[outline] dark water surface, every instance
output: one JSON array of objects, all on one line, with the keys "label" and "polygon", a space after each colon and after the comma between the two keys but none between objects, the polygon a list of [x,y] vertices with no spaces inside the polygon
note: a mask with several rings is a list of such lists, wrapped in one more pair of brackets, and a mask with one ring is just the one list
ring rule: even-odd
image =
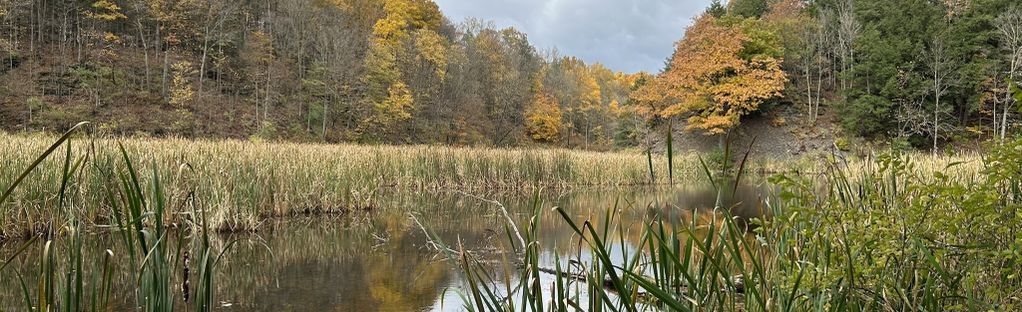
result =
[{"label": "dark water surface", "polygon": [[[450,246],[458,243],[492,261],[494,267],[506,267],[504,252],[511,245],[504,230],[505,220],[498,206],[458,193],[396,193],[381,195],[377,211],[349,216],[312,216],[266,221],[257,233],[219,235],[213,244],[222,245],[237,242],[217,269],[215,298],[219,305],[218,310],[235,311],[461,311],[462,300],[458,292],[465,282],[459,270],[431,249],[426,235],[409,215],[413,216]],[[672,223],[688,224],[694,212],[712,207],[718,195],[707,185],[695,185],[668,189],[597,189],[542,196],[544,210],[540,241],[544,250],[543,260],[552,267],[556,254],[562,258],[578,253],[578,240],[559,216],[547,208],[562,207],[578,220],[602,218],[608,209],[618,207],[626,241],[638,242],[640,226],[651,216],[660,214]],[[25,305],[20,284],[15,273],[20,272],[33,295],[37,280],[41,243],[0,274],[0,311],[22,311]],[[743,204],[732,212],[741,216],[758,216],[758,202],[764,188],[741,187],[733,202]],[[534,210],[533,198],[526,196],[487,196],[503,203],[521,224]],[[112,294],[124,310],[131,310],[134,300],[130,278],[122,260],[117,265],[121,274]],[[98,259],[105,249],[118,250],[120,244],[110,235],[92,234],[87,239],[86,259]],[[0,244],[0,258],[5,260],[21,243]],[[180,310],[192,307],[182,303]]]}]

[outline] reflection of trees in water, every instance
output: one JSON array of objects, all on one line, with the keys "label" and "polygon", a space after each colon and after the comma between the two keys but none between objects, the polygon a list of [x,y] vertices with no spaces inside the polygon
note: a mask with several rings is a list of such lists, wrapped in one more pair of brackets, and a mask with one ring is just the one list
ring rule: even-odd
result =
[{"label": "reflection of trees in water", "polygon": [[[427,247],[427,240],[421,229],[409,219],[407,212],[415,212],[421,222],[445,241],[453,243],[460,238],[468,249],[486,248],[499,222],[476,202],[458,197],[428,197],[412,194],[400,194],[383,200],[386,208],[372,213],[367,223],[345,227],[338,224],[351,218],[326,219],[315,217],[301,221],[290,220],[273,226],[260,235],[258,240],[251,238],[231,255],[230,270],[224,269],[220,294],[231,294],[219,297],[248,309],[272,311],[281,310],[408,311],[431,306],[455,277],[451,266]],[[266,252],[267,246],[273,253],[273,258]]]},{"label": "reflection of trees in water", "polygon": [[[653,189],[649,188],[596,192],[581,192],[566,194],[544,203],[544,209],[556,206],[566,210],[575,222],[589,221],[598,229],[602,229],[605,216],[610,209],[617,209],[613,227],[621,227],[623,231],[611,231],[611,238],[619,238],[621,233],[625,234],[627,242],[638,243],[644,226],[655,218],[664,219],[667,230],[679,231],[681,227],[688,227],[694,217],[696,224],[706,225],[716,220],[719,225],[723,215],[713,211],[719,194],[709,185],[702,182],[677,187]],[[731,213],[741,218],[748,218],[760,216],[763,188],[750,185],[741,185],[737,188],[726,188],[721,197],[723,206],[728,207]],[[542,230],[544,234],[539,240],[548,248],[556,247],[557,251],[563,254],[577,249],[577,236],[573,243],[563,240],[574,233],[565,223],[561,216],[546,209],[542,217]],[[706,228],[700,228],[696,235],[705,235]]]},{"label": "reflection of trees in water", "polygon": [[[243,233],[217,236],[213,243],[216,251],[232,241],[237,242],[216,272],[216,298],[242,310],[395,311],[419,310],[433,306],[445,288],[460,282],[459,273],[427,246],[426,235],[407,215],[410,211],[432,232],[451,246],[459,242],[468,250],[487,250],[508,247],[503,217],[495,206],[473,198],[453,193],[396,193],[380,195],[380,209],[364,215],[342,216],[315,216],[267,221],[256,234]],[[577,239],[558,214],[549,210],[553,206],[563,207],[576,221],[589,220],[599,229],[608,210],[618,208],[615,226],[620,226],[626,242],[638,244],[642,227],[654,217],[662,217],[672,232],[690,224],[695,210],[699,225],[720,217],[708,212],[718,198],[710,187],[699,184],[668,189],[603,189],[544,195],[540,242],[547,251],[567,255],[577,251]],[[22,300],[16,279],[8,269],[0,282],[0,310],[20,310]],[[536,209],[531,196],[488,196],[505,204],[519,224],[524,224]],[[117,262],[118,278],[114,293],[127,308],[132,302],[133,281],[124,259]],[[116,255],[121,246],[110,235],[97,235],[87,239],[86,254],[98,260],[103,250],[113,246]],[[34,285],[40,248],[33,248],[19,269],[26,274],[26,284]],[[758,200],[756,188],[742,187],[734,198],[746,203]],[[500,253],[485,253],[497,273],[505,262]],[[11,252],[15,246],[0,246],[0,255]]]}]

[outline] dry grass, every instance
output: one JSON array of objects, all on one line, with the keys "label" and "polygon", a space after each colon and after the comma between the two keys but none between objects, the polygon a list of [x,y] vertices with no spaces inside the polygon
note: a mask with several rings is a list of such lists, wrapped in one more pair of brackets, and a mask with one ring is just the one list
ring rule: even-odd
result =
[{"label": "dry grass", "polygon": [[[655,178],[650,177],[650,159],[644,154],[633,152],[606,153],[557,149],[516,149],[415,146],[326,145],[293,143],[265,143],[235,140],[140,139],[80,138],[72,140],[72,155],[88,157],[69,186],[69,209],[59,209],[58,198],[64,157],[51,157],[35,170],[6,203],[0,205],[0,238],[39,232],[48,229],[70,211],[97,224],[104,224],[109,214],[105,191],[123,164],[117,144],[123,145],[144,181],[157,169],[170,197],[171,209],[182,212],[194,206],[207,212],[214,228],[225,230],[249,230],[267,218],[302,213],[340,213],[373,207],[375,195],[381,188],[416,191],[461,190],[476,192],[528,192],[536,188],[559,189],[663,184],[669,182],[666,157],[654,155],[651,160]],[[0,187],[5,187],[56,139],[51,134],[0,134]],[[918,155],[912,158],[921,172],[975,173],[982,165],[978,155],[949,158]],[[766,159],[751,161],[751,172],[826,172],[825,159],[805,158],[785,161]],[[697,154],[674,155],[674,182],[690,180],[703,174]],[[867,160],[848,160],[848,168],[854,170],[874,162]],[[965,163],[945,171],[946,165],[957,162]]]},{"label": "dry grass", "polygon": [[[551,149],[507,149],[418,146],[377,146],[268,143],[233,140],[152,139],[148,138],[110,139],[79,138],[72,141],[72,155],[88,158],[69,185],[72,211],[102,225],[108,214],[104,191],[122,164],[118,145],[122,143],[144,181],[156,169],[167,189],[173,209],[182,211],[186,204],[205,209],[216,228],[234,230],[251,228],[267,217],[307,212],[342,212],[372,207],[374,194],[383,187],[420,191],[455,189],[477,191],[526,191],[540,187],[558,189],[586,186],[619,186],[651,184],[647,155],[635,153],[606,153]],[[45,230],[64,213],[56,210],[64,157],[49,157],[16,191],[9,202],[0,206],[0,235],[12,236]],[[0,134],[0,186],[6,186],[56,138],[49,135]],[[698,172],[698,162],[679,160],[674,167],[676,179]],[[661,173],[667,172],[666,160],[659,156],[653,156],[653,171]],[[658,174],[655,183],[666,183],[667,174]]]}]

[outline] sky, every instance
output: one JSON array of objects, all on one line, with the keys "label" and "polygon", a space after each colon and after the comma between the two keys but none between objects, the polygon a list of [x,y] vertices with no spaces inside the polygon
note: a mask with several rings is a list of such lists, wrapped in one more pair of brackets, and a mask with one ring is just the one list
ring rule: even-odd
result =
[{"label": "sky", "polygon": [[674,43],[683,37],[685,27],[691,24],[694,17],[705,9],[712,0],[435,0],[442,10],[454,23],[459,23],[470,17],[491,21],[499,28],[512,26],[528,35],[530,41],[541,51],[556,47],[560,54],[579,57],[588,63],[601,63],[614,70],[631,73],[641,71],[656,73],[664,67],[664,62],[674,49]]}]

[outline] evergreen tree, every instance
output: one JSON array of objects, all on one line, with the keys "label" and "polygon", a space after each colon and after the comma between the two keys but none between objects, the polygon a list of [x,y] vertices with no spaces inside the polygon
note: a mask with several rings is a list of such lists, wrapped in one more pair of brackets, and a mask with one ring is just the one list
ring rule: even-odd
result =
[{"label": "evergreen tree", "polygon": [[[768,8],[767,0],[731,0],[729,3],[729,10],[731,15],[735,16],[753,18],[758,18],[766,12]],[[717,15],[708,10],[711,14],[717,16]],[[719,2],[715,4],[719,5]]]}]

